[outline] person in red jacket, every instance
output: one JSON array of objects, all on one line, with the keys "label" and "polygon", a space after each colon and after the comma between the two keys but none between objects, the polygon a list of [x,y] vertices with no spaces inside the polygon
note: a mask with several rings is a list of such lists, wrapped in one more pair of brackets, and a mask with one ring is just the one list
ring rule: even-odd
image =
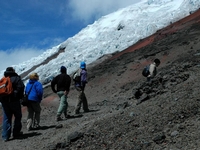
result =
[{"label": "person in red jacket", "polygon": [[[66,120],[67,118],[67,109],[68,107],[67,96],[70,90],[71,80],[70,76],[67,74],[67,70],[66,67],[62,66],[61,66],[60,70],[61,74],[58,75],[54,78],[53,79],[51,83],[51,85],[52,91],[58,95],[60,99],[60,102],[59,107],[57,111],[56,121],[59,121],[63,119],[61,117],[62,113],[64,113]],[[57,87],[55,90],[55,86]]]}]

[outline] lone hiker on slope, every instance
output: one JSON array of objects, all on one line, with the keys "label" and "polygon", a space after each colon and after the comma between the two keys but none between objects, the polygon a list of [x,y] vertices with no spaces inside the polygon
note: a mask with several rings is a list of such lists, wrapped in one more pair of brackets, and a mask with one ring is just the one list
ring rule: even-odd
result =
[{"label": "lone hiker on slope", "polygon": [[152,64],[150,64],[149,69],[149,75],[147,76],[147,80],[150,84],[153,77],[154,78],[156,76],[157,72],[157,68],[160,64],[160,60],[156,58]]},{"label": "lone hiker on slope", "polygon": [[[71,80],[70,76],[67,74],[67,70],[66,67],[62,66],[61,66],[60,70],[61,74],[57,75],[52,81],[51,84],[52,91],[57,94],[60,98],[60,102],[59,107],[57,111],[56,121],[58,121],[62,120],[61,115],[63,112],[65,116],[65,119],[67,119],[67,109],[68,107],[67,96],[70,90]],[[55,89],[55,84],[57,87],[57,89]]]},{"label": "lone hiker on slope", "polygon": [[[153,63],[152,63],[148,66],[145,67],[142,73],[146,78],[147,76],[147,82],[144,82],[140,87],[136,89],[137,90],[133,92],[135,92],[134,95],[137,100],[136,106],[137,105],[148,99],[149,99],[149,94],[147,93],[150,93],[152,89],[153,88],[146,88],[144,87],[149,87],[153,86],[152,84],[152,80],[157,74],[157,68],[160,64],[160,60],[156,58]],[[162,81],[161,77],[159,80],[159,83],[163,82]],[[156,86],[158,86],[157,84]]]}]

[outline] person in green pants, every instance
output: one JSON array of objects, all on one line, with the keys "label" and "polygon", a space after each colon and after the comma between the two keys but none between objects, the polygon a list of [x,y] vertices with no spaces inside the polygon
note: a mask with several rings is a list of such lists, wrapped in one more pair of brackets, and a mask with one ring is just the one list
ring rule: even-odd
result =
[{"label": "person in green pants", "polygon": [[[58,121],[62,120],[61,116],[62,114],[62,112],[67,120],[67,109],[68,107],[67,96],[70,90],[71,80],[70,76],[67,74],[67,70],[66,67],[62,66],[61,65],[60,71],[61,73],[54,78],[53,79],[51,83],[51,85],[52,91],[58,95],[60,99],[60,103],[58,108],[56,117],[56,121]],[[54,87],[56,86],[57,88]]]}]

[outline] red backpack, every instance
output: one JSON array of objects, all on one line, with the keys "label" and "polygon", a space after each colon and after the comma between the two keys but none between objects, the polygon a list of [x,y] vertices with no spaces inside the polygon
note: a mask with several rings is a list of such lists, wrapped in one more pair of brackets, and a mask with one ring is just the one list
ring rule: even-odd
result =
[{"label": "red backpack", "polygon": [[10,79],[10,77],[3,77],[0,81],[0,97],[8,95],[12,93],[13,92],[12,83]]}]

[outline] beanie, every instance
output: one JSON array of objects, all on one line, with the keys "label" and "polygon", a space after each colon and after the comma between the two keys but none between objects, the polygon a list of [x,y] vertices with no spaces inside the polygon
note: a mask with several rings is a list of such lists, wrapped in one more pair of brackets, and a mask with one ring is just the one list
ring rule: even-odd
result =
[{"label": "beanie", "polygon": [[8,67],[7,66],[6,71],[9,71],[14,72],[15,71],[13,67]]},{"label": "beanie", "polygon": [[60,70],[62,74],[63,73],[66,73],[66,69],[67,70],[65,66],[61,66]]}]

